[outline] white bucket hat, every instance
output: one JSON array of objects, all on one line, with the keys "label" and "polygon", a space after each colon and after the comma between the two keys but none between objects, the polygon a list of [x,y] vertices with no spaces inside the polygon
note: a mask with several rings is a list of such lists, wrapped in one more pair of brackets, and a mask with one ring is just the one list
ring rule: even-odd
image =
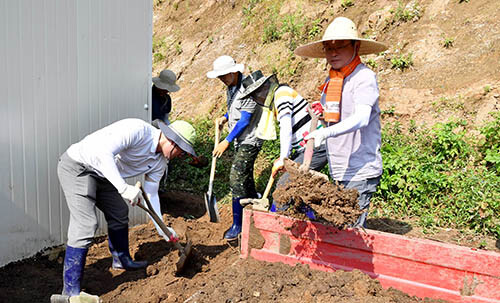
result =
[{"label": "white bucket hat", "polygon": [[382,43],[369,39],[360,38],[356,26],[352,20],[344,17],[336,17],[333,21],[327,28],[321,40],[313,42],[297,48],[294,53],[299,56],[313,58],[325,58],[325,52],[323,46],[323,42],[327,41],[344,40],[353,40],[360,41],[360,48],[358,54],[363,55],[382,52],[388,48]]},{"label": "white bucket hat", "polygon": [[241,72],[241,74],[244,70],[244,65],[242,64],[236,64],[235,60],[231,57],[226,55],[225,55],[218,57],[213,63],[213,70],[208,72],[207,73],[207,77],[212,79],[224,75],[235,72]]},{"label": "white bucket hat", "polygon": [[152,80],[155,86],[161,89],[166,90],[170,92],[175,92],[179,90],[180,88],[176,83],[177,78],[174,72],[170,70],[163,70],[162,72],[161,70],[159,77],[154,77]]}]

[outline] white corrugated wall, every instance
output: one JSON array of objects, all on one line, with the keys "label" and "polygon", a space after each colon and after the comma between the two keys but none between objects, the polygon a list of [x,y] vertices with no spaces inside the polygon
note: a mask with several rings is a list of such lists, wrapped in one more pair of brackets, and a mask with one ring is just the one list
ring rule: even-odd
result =
[{"label": "white corrugated wall", "polygon": [[[144,104],[150,104],[152,23],[152,0],[0,0],[0,100],[1,104],[0,195],[0,266],[33,254],[45,247],[59,244],[65,241],[69,214],[57,178],[56,169],[58,158],[71,144],[80,140],[87,134],[117,120],[128,117],[137,117],[149,121],[149,112],[144,109]],[[130,211],[130,221],[132,225],[146,221],[146,217],[137,207]]]}]

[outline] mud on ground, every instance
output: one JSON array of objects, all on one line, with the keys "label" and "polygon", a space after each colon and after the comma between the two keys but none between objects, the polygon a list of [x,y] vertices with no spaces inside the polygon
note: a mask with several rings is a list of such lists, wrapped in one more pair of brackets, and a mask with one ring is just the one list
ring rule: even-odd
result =
[{"label": "mud on ground", "polygon": [[[157,233],[152,223],[140,225],[130,229],[130,253],[136,260],[147,260],[150,264],[145,270],[132,272],[111,269],[111,259],[107,246],[107,239],[101,236],[89,250],[82,288],[86,292],[101,296],[104,302],[136,303],[167,302],[419,302],[420,300],[394,290],[384,290],[377,281],[358,271],[329,273],[311,270],[306,266],[291,267],[281,263],[271,264],[250,259],[240,260],[238,247],[232,246],[222,240],[224,230],[232,223],[230,206],[225,205],[220,209],[222,224],[210,223],[204,212],[203,198],[183,193],[170,193],[168,197],[169,201],[164,206],[164,220],[181,235],[187,235],[193,243],[193,256],[187,264],[184,272],[180,276],[175,276],[175,264],[178,254],[171,244],[165,242]],[[0,302],[49,302],[50,294],[62,292],[62,264],[65,253],[61,252],[50,255],[41,253],[35,257],[10,264],[0,269]],[[254,229],[250,245],[254,247],[262,245],[261,238]]]}]

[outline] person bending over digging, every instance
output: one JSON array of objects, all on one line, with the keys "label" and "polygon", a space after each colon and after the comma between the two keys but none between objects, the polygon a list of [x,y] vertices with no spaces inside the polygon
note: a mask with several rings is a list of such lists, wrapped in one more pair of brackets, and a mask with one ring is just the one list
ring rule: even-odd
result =
[{"label": "person bending over digging", "polygon": [[231,142],[234,142],[235,154],[232,164],[230,174],[230,185],[232,196],[232,204],[233,224],[224,234],[224,238],[228,240],[235,240],[241,232],[242,222],[242,213],[243,209],[239,201],[243,198],[258,198],[253,175],[253,167],[257,156],[262,146],[263,141],[256,137],[256,127],[261,115],[261,110],[251,98],[242,98],[242,93],[244,89],[242,85],[244,65],[236,63],[232,57],[224,55],[216,59],[213,63],[213,70],[207,73],[207,77],[212,79],[217,78],[227,86],[227,111],[224,116],[216,119],[215,123],[217,128],[227,122],[229,127],[229,135],[216,146],[213,151],[213,157],[220,157],[229,146]]},{"label": "person bending over digging", "polygon": [[331,178],[348,188],[356,188],[359,192],[359,206],[364,212],[358,219],[355,226],[365,226],[368,211],[371,197],[379,183],[382,171],[380,111],[379,106],[379,91],[375,73],[361,62],[359,55],[382,52],[386,49],[385,45],[370,39],[360,39],[355,25],[350,19],[343,17],[337,17],[327,28],[321,40],[300,47],[295,50],[296,55],[312,58],[324,58],[331,67],[325,82],[320,88],[322,93],[320,102],[324,109],[323,117],[328,127],[316,130],[305,137],[306,140],[314,138],[316,147],[326,139],[329,165]]},{"label": "person bending over digging", "polygon": [[[161,212],[158,191],[159,182],[167,167],[169,161],[186,153],[196,156],[192,143],[196,136],[194,128],[187,122],[179,120],[168,125],[158,121],[159,129],[139,119],[124,119],[109,125],[87,136],[81,141],[70,146],[60,158],[57,169],[59,179],[70,213],[67,244],[63,272],[63,295],[71,297],[80,295],[80,286],[87,253],[98,225],[96,207],[103,212],[108,226],[109,249],[112,255],[112,267],[127,270],[137,270],[147,266],[147,261],[133,261],[129,253],[128,224],[129,209],[126,202],[134,206],[142,199],[142,192],[140,188],[126,183],[124,178],[145,175],[144,189],[150,200],[155,212],[161,217]],[[167,241],[178,240],[174,238],[169,239],[157,225],[157,230]]]},{"label": "person bending over digging", "polygon": [[[274,120],[276,117],[279,122],[280,140],[280,156],[273,162],[272,173],[273,176],[284,169],[284,159],[289,158],[297,163],[302,164],[304,159],[305,144],[304,139],[304,133],[309,132],[311,123],[311,117],[307,111],[308,103],[297,91],[285,84],[280,84],[275,74],[265,77],[259,69],[253,73],[252,77],[248,77],[242,82],[245,89],[243,97],[250,96],[258,105],[263,106],[265,110],[262,116],[265,121],[260,122],[259,125],[264,125],[264,129],[258,131],[258,135],[268,133],[274,131]],[[312,160],[309,168],[319,172],[327,163],[326,150],[325,144],[321,144],[318,149],[314,151]],[[286,183],[289,177],[289,173],[285,173],[277,182],[278,186]]]}]

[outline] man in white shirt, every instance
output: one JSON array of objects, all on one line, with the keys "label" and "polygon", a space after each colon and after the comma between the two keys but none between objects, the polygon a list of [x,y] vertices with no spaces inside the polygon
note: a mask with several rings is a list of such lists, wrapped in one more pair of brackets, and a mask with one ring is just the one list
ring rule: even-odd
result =
[{"label": "man in white shirt", "polygon": [[[147,266],[147,261],[133,261],[129,253],[128,230],[128,210],[127,202],[134,206],[141,200],[143,194],[140,188],[126,183],[124,179],[145,174],[144,191],[148,196],[156,213],[161,217],[161,212],[158,194],[159,183],[168,166],[169,161],[186,153],[196,156],[193,145],[196,136],[194,128],[187,122],[178,120],[168,125],[162,122],[158,122],[159,129],[139,119],[123,119],[103,128],[87,136],[81,141],[70,146],[59,160],[58,169],[59,181],[64,192],[70,213],[67,247],[65,256],[63,277],[64,285],[62,294],[70,297],[80,295],[80,284],[88,248],[91,244],[97,227],[97,219],[96,206],[103,212],[108,226],[109,248],[113,258],[112,267],[128,270],[140,269]],[[168,241],[177,239],[170,239],[157,227],[158,231]]]},{"label": "man in white shirt", "polygon": [[306,140],[314,138],[315,145],[319,145],[326,140],[330,173],[331,177],[347,188],[356,188],[359,193],[359,206],[364,212],[358,219],[356,226],[365,226],[368,211],[372,194],[376,191],[382,173],[381,134],[379,100],[379,91],[375,73],[361,62],[360,55],[383,52],[387,47],[385,45],[370,39],[360,38],[355,25],[350,19],[343,17],[337,17],[327,28],[321,40],[296,48],[295,53],[300,56],[314,58],[324,58],[331,67],[325,83],[320,87],[322,91],[321,102],[324,108],[324,116],[328,127],[316,130],[305,137]]}]

